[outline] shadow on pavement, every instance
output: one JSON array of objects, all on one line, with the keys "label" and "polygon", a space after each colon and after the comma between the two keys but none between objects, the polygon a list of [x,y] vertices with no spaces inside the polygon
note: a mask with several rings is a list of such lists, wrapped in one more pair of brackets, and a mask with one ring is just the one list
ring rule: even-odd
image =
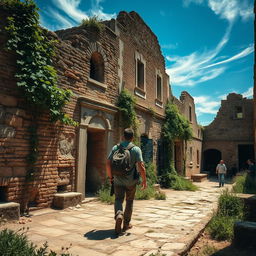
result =
[{"label": "shadow on pavement", "polygon": [[116,234],[114,229],[110,229],[108,230],[92,230],[84,234],[84,238],[85,237],[90,240],[103,240],[108,238],[115,239],[119,237]]},{"label": "shadow on pavement", "polygon": [[243,250],[237,248],[231,245],[218,251],[210,255],[213,256],[256,256],[256,252],[255,249],[251,248],[247,248]]}]

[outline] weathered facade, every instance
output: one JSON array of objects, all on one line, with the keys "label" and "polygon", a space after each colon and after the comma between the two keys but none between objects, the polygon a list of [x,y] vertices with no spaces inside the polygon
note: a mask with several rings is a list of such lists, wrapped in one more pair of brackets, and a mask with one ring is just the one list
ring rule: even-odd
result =
[{"label": "weathered facade", "polygon": [[221,101],[221,106],[214,121],[209,125],[205,127],[203,145],[203,170],[208,171],[214,174],[217,163],[222,159],[224,160],[227,166],[228,170],[240,170],[246,166],[246,160],[250,158],[254,159],[254,154],[253,123],[253,99],[248,99],[239,94],[232,93],[227,96],[227,99]]},{"label": "weathered facade", "polygon": [[169,96],[169,78],[165,71],[165,63],[164,58],[161,52],[160,46],[156,36],[136,12],[120,12],[116,20],[116,32],[119,36],[120,56],[119,62],[121,67],[120,74],[120,89],[126,88],[128,90],[136,97],[136,110],[140,125],[139,130],[144,157],[146,161],[153,161],[156,165],[160,160],[158,156],[159,146],[160,145],[161,129],[164,119],[164,106]]},{"label": "weathered facade", "polygon": [[[26,159],[29,152],[29,128],[32,122],[31,110],[26,106],[23,96],[17,87],[15,78],[15,54],[0,50],[0,81],[1,85],[0,104],[0,188],[1,199],[20,202],[25,209],[27,202],[30,206],[41,207],[50,207],[54,194],[58,191],[77,191],[83,194],[87,192],[94,192],[105,177],[105,160],[108,152],[117,139],[117,135],[112,132],[118,129],[116,118],[117,109],[115,105],[118,94],[118,58],[119,46],[116,34],[107,28],[98,34],[80,27],[54,33],[49,32],[48,36],[58,40],[54,64],[58,74],[58,86],[72,90],[74,94],[70,103],[65,107],[65,111],[79,123],[79,128],[50,123],[49,118],[45,113],[37,118],[39,141],[39,155],[33,181],[26,181],[27,165]],[[1,10],[0,28],[3,29],[7,15]],[[0,48],[3,49],[6,41],[5,35],[0,33]]]},{"label": "weathered facade", "polygon": [[196,116],[194,100],[192,96],[188,92],[184,91],[181,94],[180,99],[173,98],[174,103],[178,106],[180,113],[187,118],[190,123],[193,133],[193,138],[189,141],[188,141],[186,146],[184,141],[177,140],[175,143],[175,169],[179,172],[177,173],[183,174],[183,169],[184,163],[186,167],[186,171],[185,176],[190,177],[194,174],[200,173],[201,167],[202,142],[202,126],[198,125]]},{"label": "weathered facade", "polygon": [[[58,75],[58,86],[72,90],[73,94],[71,101],[66,105],[65,110],[73,119],[79,123],[78,127],[65,126],[58,123],[50,123],[48,114],[43,114],[34,120],[22,94],[17,87],[15,77],[15,53],[4,51],[0,52],[0,201],[7,200],[21,203],[21,208],[25,209],[26,205],[37,208],[48,207],[52,204],[55,193],[61,191],[77,191],[83,195],[96,192],[106,177],[105,170],[105,164],[106,158],[113,145],[121,139],[121,129],[119,125],[119,115],[116,103],[120,91],[126,87],[137,99],[136,110],[140,123],[139,132],[144,157],[147,162],[153,161],[160,169],[163,162],[163,144],[161,140],[161,130],[164,120],[164,110],[165,104],[170,96],[169,78],[165,71],[165,62],[157,38],[136,12],[121,12],[115,20],[107,21],[105,29],[99,32],[82,26],[48,33],[48,37],[58,40],[54,65]],[[191,154],[187,159],[187,176],[200,171],[200,155],[201,135],[197,133],[198,127],[196,121],[193,98],[184,91],[178,104],[182,113],[189,118],[194,130],[194,139],[188,145],[188,150]],[[25,179],[28,171],[27,158],[29,151],[29,128],[33,122],[37,122],[39,138],[38,145],[39,155],[35,168],[34,177],[32,181]],[[2,32],[5,25],[7,15],[0,7],[0,28]],[[0,37],[0,49],[3,49],[7,39],[5,34],[1,32]]]}]

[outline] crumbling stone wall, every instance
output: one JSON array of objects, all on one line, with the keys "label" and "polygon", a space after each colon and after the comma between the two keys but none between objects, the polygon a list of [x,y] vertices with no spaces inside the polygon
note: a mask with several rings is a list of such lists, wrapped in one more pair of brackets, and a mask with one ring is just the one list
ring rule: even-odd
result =
[{"label": "crumbling stone wall", "polygon": [[198,125],[196,116],[194,100],[192,96],[188,92],[184,91],[181,94],[180,99],[173,97],[174,104],[177,105],[180,112],[190,123],[193,132],[193,136],[192,140],[188,141],[187,146],[187,150],[185,153],[184,141],[179,141],[175,142],[177,151],[176,154],[181,154],[176,156],[176,163],[176,167],[178,172],[182,174],[182,159],[184,158],[184,154],[186,154],[186,176],[190,178],[192,174],[200,173],[201,169],[201,165],[202,143],[203,138],[202,129],[200,125]]},{"label": "crumbling stone wall", "polygon": [[[120,81],[120,89],[125,88],[129,90],[136,98],[137,104],[136,108],[140,123],[140,134],[144,135],[153,140],[153,162],[157,164],[157,143],[161,136],[161,129],[164,118],[164,106],[169,96],[169,78],[165,71],[165,63],[158,40],[156,36],[136,12],[132,12],[128,13],[123,11],[118,14],[116,21],[116,32],[119,36],[119,43],[122,47],[120,54],[120,58],[119,63],[122,63],[122,69],[119,73]],[[144,89],[141,89],[136,86],[136,57],[143,61],[145,68],[145,85]],[[157,97],[156,79],[157,73],[162,78],[162,100],[158,103],[156,99]]]},{"label": "crumbling stone wall", "polygon": [[[251,99],[243,98],[243,96],[239,94],[232,93],[227,96],[227,99],[221,101],[221,106],[213,122],[209,125],[205,127],[204,131],[203,152],[209,149],[215,149],[221,152],[222,159],[226,162],[228,169],[231,169],[234,165],[237,169],[239,165],[238,160],[239,157],[238,152],[238,145],[253,145],[253,100]],[[236,112],[236,108],[239,107],[242,109],[242,117],[237,119]]]},{"label": "crumbling stone wall", "polygon": [[[7,201],[21,202],[24,209],[27,202],[32,202],[37,208],[50,206],[54,195],[59,185],[65,185],[67,191],[76,191],[76,177],[79,134],[79,127],[64,126],[59,123],[53,124],[49,122],[48,114],[43,114],[37,118],[39,139],[39,153],[34,180],[29,182],[25,178],[27,171],[27,164],[26,159],[29,152],[29,133],[28,129],[32,123],[31,109],[27,107],[22,94],[16,86],[15,73],[15,54],[3,50],[7,39],[3,31],[7,15],[1,8],[0,13],[0,83],[1,90],[0,95],[0,186],[5,187]],[[70,103],[66,105],[65,111],[80,124],[81,103],[88,99],[114,106],[118,93],[118,78],[117,74],[118,64],[118,41],[115,34],[107,28],[98,34],[94,34],[90,30],[80,27],[48,33],[48,37],[58,40],[54,62],[58,77],[58,85],[63,88],[71,89],[74,93]],[[105,62],[105,81],[103,86],[93,82],[89,78],[91,54],[96,51],[101,52]],[[113,140],[118,140],[117,136],[113,135]]]}]

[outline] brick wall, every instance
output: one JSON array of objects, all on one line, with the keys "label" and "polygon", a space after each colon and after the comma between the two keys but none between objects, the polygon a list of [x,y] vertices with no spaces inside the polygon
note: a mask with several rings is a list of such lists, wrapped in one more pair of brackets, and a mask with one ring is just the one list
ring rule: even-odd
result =
[{"label": "brick wall", "polygon": [[[238,145],[253,145],[253,100],[244,98],[242,95],[232,93],[227,96],[227,99],[221,101],[221,106],[213,122],[209,125],[205,127],[204,132],[203,152],[209,149],[215,149],[220,151],[222,157],[226,163],[229,169],[235,166],[238,168],[238,162],[239,158],[238,149]],[[243,114],[242,118],[236,118],[236,107],[241,107]]]},{"label": "brick wall", "polygon": [[[196,116],[194,100],[192,96],[188,92],[184,91],[180,94],[180,99],[173,98],[175,104],[177,105],[180,112],[190,123],[193,132],[193,136],[192,140],[187,142],[187,150],[188,151],[184,152],[185,149],[184,142],[178,142],[179,147],[184,148],[181,151],[181,157],[178,158],[183,158],[186,153],[186,176],[190,177],[193,174],[200,173],[201,169],[202,169],[201,165],[202,143],[203,138],[202,135],[202,128],[198,125]],[[177,164],[177,170],[180,174],[182,170],[182,164]]]},{"label": "brick wall", "polygon": [[[48,122],[49,118],[47,114],[43,114],[37,118],[39,139],[39,156],[36,165],[36,170],[34,182],[25,182],[25,175],[27,171],[27,165],[26,158],[29,152],[29,134],[28,129],[34,121],[32,121],[30,109],[26,105],[22,93],[18,90],[14,76],[15,74],[15,54],[2,50],[6,41],[5,35],[1,31],[0,38],[0,84],[1,88],[0,97],[0,186],[6,187],[7,200],[12,201],[21,202],[24,209],[27,201],[33,202],[36,207],[46,207],[50,206],[55,192],[57,191],[57,186],[65,183],[67,190],[71,191],[76,191],[76,168],[78,149],[78,135],[79,127],[74,127],[64,126],[58,123],[54,124]],[[56,49],[56,55],[54,59],[54,65],[57,71],[58,77],[58,85],[63,88],[71,89],[74,93],[70,103],[66,105],[65,110],[75,121],[80,122],[80,103],[87,99],[99,101],[110,105],[114,105],[118,94],[118,78],[117,74],[118,64],[118,42],[115,34],[107,28],[99,34],[95,35],[93,32],[80,27],[54,32],[48,32],[48,37],[59,40]],[[105,87],[100,86],[89,79],[89,69],[91,55],[95,50],[101,53],[105,62]],[[0,30],[4,27],[6,14],[0,9]],[[118,139],[114,134],[114,140]],[[117,120],[114,121],[116,126]]]}]

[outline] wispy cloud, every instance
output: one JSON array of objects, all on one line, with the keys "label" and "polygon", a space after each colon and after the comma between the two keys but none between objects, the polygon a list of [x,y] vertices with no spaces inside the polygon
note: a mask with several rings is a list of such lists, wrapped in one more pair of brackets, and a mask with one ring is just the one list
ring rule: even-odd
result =
[{"label": "wispy cloud", "polygon": [[197,116],[199,116],[203,114],[216,114],[218,110],[220,105],[220,101],[216,101],[212,100],[209,96],[197,96],[199,97],[194,97],[195,104],[196,106],[196,110]]},{"label": "wispy cloud", "polygon": [[[51,0],[56,9],[54,8],[48,7],[47,12],[43,12],[43,16],[41,16],[41,24],[45,27],[52,30],[67,28],[80,24],[83,19],[88,19],[89,17],[96,16],[100,19],[104,20],[108,20],[116,16],[116,14],[111,14],[105,13],[103,8],[101,4],[104,0],[92,0],[90,9],[86,11],[81,10],[81,6],[82,0]],[[49,25],[46,18],[47,16],[51,18],[51,26]],[[53,21],[55,18],[55,24]]]},{"label": "wispy cloud", "polygon": [[221,18],[227,20],[232,23],[236,18],[241,17],[243,21],[253,17],[253,1],[247,0],[183,0],[184,7],[188,7],[191,3],[200,4],[207,4],[210,9],[217,15]]},{"label": "wispy cloud", "polygon": [[[249,46],[233,56],[217,56],[223,49],[229,41],[230,34],[232,27],[232,23],[230,23],[223,37],[215,48],[211,50],[196,51],[186,56],[166,56],[166,60],[170,62],[166,70],[170,77],[171,83],[177,86],[192,86],[215,78],[222,74],[228,68],[226,64],[237,60],[246,57],[254,51],[254,45],[249,45]],[[219,61],[221,57],[222,61]]]},{"label": "wispy cloud", "polygon": [[69,17],[78,23],[79,23],[83,20],[81,19],[87,19],[89,16],[84,12],[79,9],[79,6],[81,2],[81,0],[52,0],[53,4],[62,11]]},{"label": "wispy cloud", "polygon": [[251,88],[248,88],[248,90],[242,93],[243,97],[245,97],[249,98],[253,97],[253,87],[249,87]]},{"label": "wispy cloud", "polygon": [[92,7],[89,12],[90,12],[90,16],[96,16],[100,19],[104,20],[108,20],[113,18],[117,15],[114,13],[115,14],[110,14],[104,13],[103,8],[100,4],[105,1],[103,0],[93,0],[92,3]]}]

